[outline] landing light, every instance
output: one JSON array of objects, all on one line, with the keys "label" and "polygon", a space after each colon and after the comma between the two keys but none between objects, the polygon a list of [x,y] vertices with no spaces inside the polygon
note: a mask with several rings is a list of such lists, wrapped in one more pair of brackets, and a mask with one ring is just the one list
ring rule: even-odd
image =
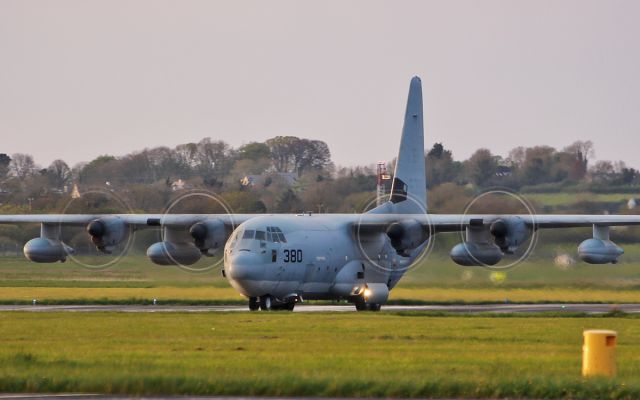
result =
[{"label": "landing light", "polygon": [[365,299],[370,297],[370,296],[372,293],[370,289],[367,288],[365,289],[363,294],[364,294]]}]

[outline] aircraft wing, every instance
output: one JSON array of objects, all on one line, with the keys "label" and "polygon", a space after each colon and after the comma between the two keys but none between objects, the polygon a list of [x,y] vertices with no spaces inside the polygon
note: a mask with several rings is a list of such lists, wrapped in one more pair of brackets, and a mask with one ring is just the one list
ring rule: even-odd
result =
[{"label": "aircraft wing", "polygon": [[410,256],[414,250],[420,250],[420,244],[425,242],[433,233],[465,231],[463,242],[453,247],[450,254],[454,262],[464,266],[494,265],[500,261],[504,254],[512,254],[539,229],[586,227],[592,227],[592,238],[587,238],[578,247],[578,255],[583,261],[593,264],[617,263],[624,250],[610,240],[610,227],[640,225],[640,215],[548,215],[478,214],[474,215],[456,214],[365,214],[352,222],[353,231],[359,241],[371,242],[372,236],[386,233],[389,237],[392,245],[400,254]]},{"label": "aircraft wing", "polygon": [[[466,231],[466,242],[454,247],[451,254],[454,261],[463,265],[492,265],[500,260],[503,254],[511,254],[534,232],[542,228],[593,227],[593,241],[586,240],[578,248],[583,260],[594,263],[616,262],[623,251],[609,240],[609,226],[619,226],[640,225],[640,215],[584,215],[444,214],[404,214],[368,213],[364,214],[323,214],[314,216],[334,225],[350,227],[359,239],[372,235],[387,234],[398,254],[408,256],[432,235],[441,232]],[[131,231],[151,227],[164,227],[163,241],[181,246],[180,251],[168,256],[166,243],[156,243],[149,248],[147,253],[153,262],[163,264],[179,261],[184,264],[195,263],[202,253],[213,254],[223,246],[233,230],[240,224],[260,214],[112,214],[108,215],[90,214],[34,214],[30,215],[0,215],[0,224],[41,223],[41,235],[25,244],[24,253],[31,261],[42,262],[64,261],[68,253],[73,250],[60,241],[60,225],[85,226],[93,242],[99,250],[109,253],[127,238]]]},{"label": "aircraft wing", "polygon": [[355,216],[353,222],[354,227],[363,231],[377,231],[388,227],[392,224],[404,221],[414,221],[422,226],[424,230],[435,232],[449,232],[460,231],[470,227],[491,226],[495,221],[517,219],[521,221],[528,227],[536,229],[543,228],[563,228],[599,226],[625,226],[640,225],[640,215],[584,215],[526,214],[522,215],[512,214],[364,214],[360,216]]},{"label": "aircraft wing", "polygon": [[[338,219],[347,219],[355,227],[365,230],[379,230],[387,227],[391,224],[403,221],[414,221],[420,224],[424,229],[436,232],[447,232],[464,230],[467,226],[487,226],[499,220],[516,218],[522,220],[528,227],[537,228],[557,228],[588,227],[593,225],[606,226],[621,226],[640,225],[640,215],[596,215],[524,214],[520,215],[512,214],[319,214],[323,216],[334,216]],[[222,221],[225,225],[236,226],[250,219],[263,214],[107,214],[30,214],[26,215],[0,215],[0,224],[12,224],[35,223],[84,226],[97,219],[108,217],[115,217],[130,226],[141,228],[149,226],[187,227],[202,221],[216,219]]]},{"label": "aircraft wing", "polygon": [[28,215],[0,215],[0,224],[9,224],[38,223],[55,225],[57,224],[74,226],[85,226],[95,220],[106,217],[113,218],[117,218],[127,225],[139,228],[150,226],[188,227],[198,222],[210,219],[217,219],[223,221],[224,225],[236,226],[249,219],[257,216],[257,214],[107,214],[30,214]]}]

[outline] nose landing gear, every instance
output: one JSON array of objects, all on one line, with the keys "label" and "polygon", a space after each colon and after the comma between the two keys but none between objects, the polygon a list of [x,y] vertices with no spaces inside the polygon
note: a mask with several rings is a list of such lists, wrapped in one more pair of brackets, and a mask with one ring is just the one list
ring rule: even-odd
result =
[{"label": "nose landing gear", "polygon": [[259,310],[260,306],[260,303],[258,298],[256,297],[250,297],[249,300],[249,310],[251,311],[255,311]]},{"label": "nose landing gear", "polygon": [[273,305],[274,301],[273,297],[270,295],[265,295],[260,297],[260,309],[263,311],[269,311],[273,309]]}]

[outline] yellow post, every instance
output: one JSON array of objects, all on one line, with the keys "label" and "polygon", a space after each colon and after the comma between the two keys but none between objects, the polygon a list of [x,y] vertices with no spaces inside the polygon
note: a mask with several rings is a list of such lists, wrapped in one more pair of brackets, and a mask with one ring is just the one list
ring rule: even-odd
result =
[{"label": "yellow post", "polygon": [[617,332],[610,330],[586,330],[583,333],[584,338],[583,353],[582,375],[585,377],[594,376],[602,376],[613,377],[616,373],[615,351],[617,339]]}]

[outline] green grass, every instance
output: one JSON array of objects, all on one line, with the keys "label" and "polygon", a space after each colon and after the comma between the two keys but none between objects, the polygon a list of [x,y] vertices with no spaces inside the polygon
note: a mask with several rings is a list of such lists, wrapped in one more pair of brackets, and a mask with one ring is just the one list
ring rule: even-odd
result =
[{"label": "green grass", "polygon": [[[640,320],[630,317],[590,317],[556,318],[512,316],[508,318],[433,316],[418,313],[336,314],[244,313],[180,314],[46,313],[0,313],[0,392],[85,392],[136,395],[172,394],[209,395],[228,395],[402,397],[475,397],[586,398],[630,399],[640,397]],[[583,380],[580,375],[582,331],[588,328],[616,329],[619,333],[618,379]]]},{"label": "green grass", "polygon": [[625,202],[636,195],[626,193],[591,193],[587,192],[579,193],[569,193],[563,192],[561,193],[523,193],[522,196],[528,200],[542,206],[553,206],[566,205],[574,203],[586,201],[591,202]]},{"label": "green grass", "polygon": [[[574,245],[542,243],[530,259],[514,268],[499,272],[477,267],[462,267],[455,264],[444,253],[452,244],[445,241],[436,242],[436,252],[406,274],[391,294],[390,303],[484,303],[509,301],[516,302],[640,302],[640,244],[625,245],[625,254],[618,265],[589,265],[581,262],[565,267],[556,266],[552,261],[556,253],[570,253],[575,250]],[[19,257],[3,257],[0,261],[0,303],[9,304],[29,303],[35,298],[42,304],[120,304],[124,303],[147,304],[155,297],[161,304],[244,304],[244,300],[221,275],[219,268],[200,273],[187,272],[176,267],[155,265],[141,255],[132,254],[115,265],[103,270],[88,269],[74,263],[36,264]]]},{"label": "green grass", "polygon": [[[34,298],[40,305],[63,304],[151,304],[154,298],[160,304],[188,305],[247,304],[247,300],[232,288],[202,287],[107,288],[17,287],[7,287],[0,289],[0,304],[31,304]],[[521,303],[640,303],[640,291],[636,290],[550,287],[544,288],[477,288],[441,287],[400,287],[391,291],[388,304],[434,304]]]},{"label": "green grass", "polygon": [[[61,287],[123,287],[138,288],[164,286],[181,287],[213,286],[218,287],[228,287],[226,280],[222,277],[220,267],[201,272],[189,272],[173,266],[159,266],[152,263],[144,256],[137,254],[132,254],[121,258],[119,262],[107,268],[101,269],[87,268],[71,260],[64,263],[40,264],[31,262],[22,257],[0,257],[0,287],[18,286]],[[104,257],[82,257],[81,262],[90,262],[96,265],[105,262]],[[211,259],[206,259],[193,266],[198,268],[206,267],[206,263]]]}]

